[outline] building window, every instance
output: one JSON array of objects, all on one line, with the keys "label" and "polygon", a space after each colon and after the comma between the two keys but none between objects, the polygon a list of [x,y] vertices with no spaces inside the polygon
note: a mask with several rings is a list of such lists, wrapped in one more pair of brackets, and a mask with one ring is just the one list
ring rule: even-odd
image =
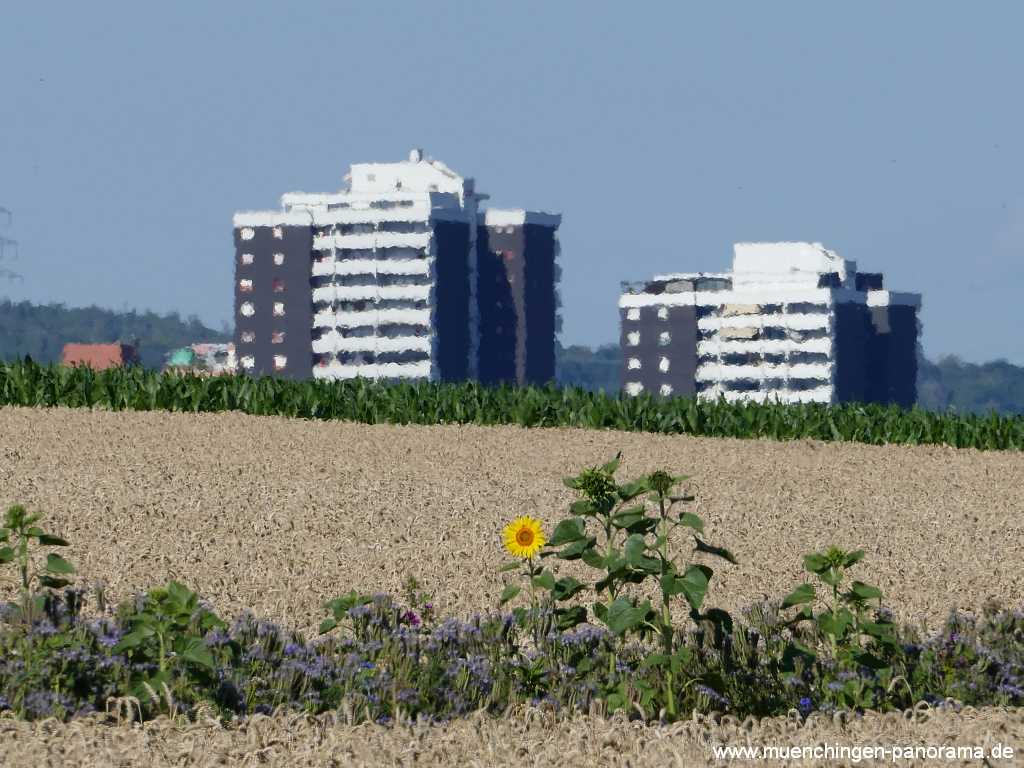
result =
[{"label": "building window", "polygon": [[663,306],[658,309],[658,318],[662,320],[668,320],[668,308]]},{"label": "building window", "polygon": [[665,357],[661,357],[659,364],[659,370],[664,373],[669,371],[670,366],[670,362],[669,358]]},{"label": "building window", "polygon": [[673,391],[673,387],[668,384],[663,384],[660,388],[660,394],[666,397],[671,395]]},{"label": "building window", "polygon": [[243,356],[241,359],[241,364],[243,368],[248,369],[252,369],[255,365],[255,361],[253,356]]},{"label": "building window", "polygon": [[254,260],[254,255],[251,253],[243,253],[240,258],[241,264],[245,265],[249,265],[253,264]]},{"label": "building window", "polygon": [[255,333],[252,331],[243,331],[241,334],[241,343],[255,343]]},{"label": "building window", "polygon": [[627,341],[628,345],[633,346],[639,345],[640,339],[640,334],[638,331],[634,331],[627,334]]},{"label": "building window", "polygon": [[273,228],[273,238],[279,240],[283,239],[283,229],[280,225]]},{"label": "building window", "polygon": [[254,306],[252,302],[243,302],[240,307],[240,313],[246,317],[250,317],[254,315],[255,310]]},{"label": "building window", "polygon": [[642,392],[644,388],[642,383],[636,382],[630,382],[626,383],[624,388],[628,395],[634,396],[638,395]]},{"label": "building window", "polygon": [[273,305],[273,316],[284,316],[285,312],[284,303],[282,302],[275,302]]},{"label": "building window", "polygon": [[366,178],[368,182],[375,182],[376,180],[376,175],[372,173],[366,174]]},{"label": "building window", "polygon": [[255,235],[254,229],[250,227],[246,227],[241,230],[240,235],[242,240],[248,241],[253,239]]},{"label": "building window", "polygon": [[276,293],[284,292],[285,288],[285,282],[281,279],[274,279],[272,282],[272,291]]},{"label": "building window", "polygon": [[275,355],[273,359],[274,369],[277,371],[283,370],[287,364],[287,357],[283,355]]},{"label": "building window", "polygon": [[639,308],[631,308],[627,310],[626,319],[632,321],[638,321],[640,318],[640,312]]},{"label": "building window", "polygon": [[659,346],[667,346],[671,341],[671,336],[670,332],[666,331],[660,333],[658,341]]},{"label": "building window", "polygon": [[630,358],[628,362],[628,369],[632,370],[641,369],[641,362],[639,358]]},{"label": "building window", "polygon": [[271,344],[280,344],[284,342],[285,336],[285,331],[273,331],[272,334]]},{"label": "building window", "polygon": [[250,279],[241,279],[239,282],[239,292],[252,292],[253,288],[253,281]]},{"label": "building window", "polygon": [[283,264],[285,258],[284,253],[279,252],[273,254],[273,261],[275,265],[279,266]]}]

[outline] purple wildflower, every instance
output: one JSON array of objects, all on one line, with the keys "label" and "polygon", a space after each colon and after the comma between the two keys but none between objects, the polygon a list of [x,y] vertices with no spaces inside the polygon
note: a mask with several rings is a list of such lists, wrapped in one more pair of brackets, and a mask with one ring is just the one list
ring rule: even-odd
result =
[{"label": "purple wildflower", "polygon": [[710,687],[702,685],[695,686],[697,692],[708,698],[713,703],[717,703],[727,707],[729,706],[729,700],[724,696],[715,691]]},{"label": "purple wildflower", "polygon": [[56,626],[47,618],[42,619],[33,623],[31,630],[32,632],[41,636],[50,636],[54,634],[58,631]]},{"label": "purple wildflower", "polygon": [[217,647],[225,645],[231,640],[228,634],[222,630],[218,629],[210,630],[205,636],[204,639],[205,644],[209,647]]}]

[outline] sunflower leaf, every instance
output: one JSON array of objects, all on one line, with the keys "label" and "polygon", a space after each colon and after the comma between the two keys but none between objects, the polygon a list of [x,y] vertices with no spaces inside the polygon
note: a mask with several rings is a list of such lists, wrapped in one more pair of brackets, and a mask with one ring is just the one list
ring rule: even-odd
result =
[{"label": "sunflower leaf", "polygon": [[595,545],[597,538],[592,536],[570,543],[556,555],[561,559],[568,560],[579,559],[584,553]]},{"label": "sunflower leaf", "polygon": [[532,582],[535,587],[551,591],[555,586],[555,580],[553,574],[549,571],[545,570],[533,578]]},{"label": "sunflower leaf", "polygon": [[552,538],[547,542],[547,546],[552,547],[558,546],[576,541],[585,537],[585,521],[579,517],[573,517],[561,521],[555,528]]}]

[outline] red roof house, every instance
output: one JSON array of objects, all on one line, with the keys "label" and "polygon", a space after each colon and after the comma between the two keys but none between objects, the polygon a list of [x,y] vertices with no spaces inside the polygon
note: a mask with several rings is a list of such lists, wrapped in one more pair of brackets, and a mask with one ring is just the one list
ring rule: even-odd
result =
[{"label": "red roof house", "polygon": [[135,364],[139,362],[138,354],[134,347],[130,345],[117,343],[113,344],[91,344],[69,343],[64,346],[62,356],[62,364],[69,366],[85,365],[97,370],[102,370],[107,368]]}]

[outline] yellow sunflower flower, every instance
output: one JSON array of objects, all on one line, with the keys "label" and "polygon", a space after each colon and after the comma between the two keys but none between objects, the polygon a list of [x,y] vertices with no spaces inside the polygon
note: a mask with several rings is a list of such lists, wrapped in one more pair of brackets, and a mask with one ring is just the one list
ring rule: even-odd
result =
[{"label": "yellow sunflower flower", "polygon": [[525,559],[532,558],[543,546],[546,540],[539,520],[526,516],[521,516],[504,527],[504,543],[506,548],[513,556]]}]

